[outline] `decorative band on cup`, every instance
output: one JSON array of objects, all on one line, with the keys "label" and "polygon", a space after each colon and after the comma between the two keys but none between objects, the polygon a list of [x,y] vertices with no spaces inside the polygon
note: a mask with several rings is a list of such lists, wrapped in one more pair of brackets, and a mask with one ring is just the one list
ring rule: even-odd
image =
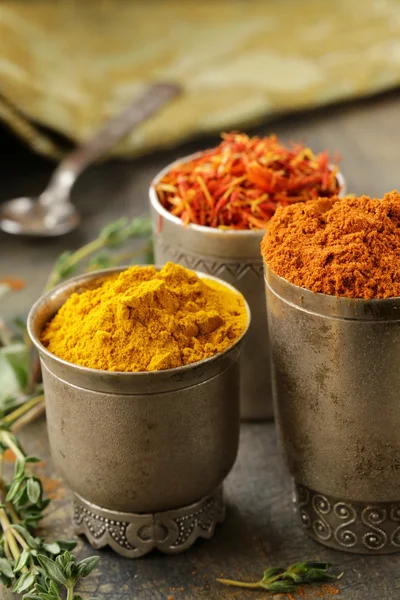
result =
[{"label": "decorative band on cup", "polygon": [[368,554],[388,554],[400,551],[400,502],[388,502],[366,503],[345,500],[323,494],[296,483],[297,508],[303,526],[310,537],[324,545],[343,551]]},{"label": "decorative band on cup", "polygon": [[137,558],[157,549],[164,554],[173,554],[180,553],[188,549],[199,538],[210,539],[213,535],[217,524],[223,521],[225,514],[225,507],[221,487],[212,494],[188,506],[173,510],[149,514],[126,513],[108,510],[91,503],[74,493],[74,529],[77,534],[85,535],[91,545],[97,549],[108,545],[117,553],[128,558]]}]

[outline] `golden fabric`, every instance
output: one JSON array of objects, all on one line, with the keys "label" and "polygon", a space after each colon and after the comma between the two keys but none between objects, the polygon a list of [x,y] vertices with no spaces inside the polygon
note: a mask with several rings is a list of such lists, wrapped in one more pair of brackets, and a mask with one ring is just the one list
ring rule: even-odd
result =
[{"label": "golden fabric", "polygon": [[400,80],[400,4],[395,0],[282,0],[210,0],[195,2],[191,0],[109,1],[82,0],[78,2],[12,1],[0,4],[0,118],[37,151],[52,156],[58,155],[64,146],[51,130],[77,142],[87,139],[101,123],[128,102],[146,82],[167,79],[181,82],[185,89],[184,95],[151,119],[114,150],[115,154],[132,155],[170,145],[195,134],[245,127],[268,115],[365,95],[397,85]]}]

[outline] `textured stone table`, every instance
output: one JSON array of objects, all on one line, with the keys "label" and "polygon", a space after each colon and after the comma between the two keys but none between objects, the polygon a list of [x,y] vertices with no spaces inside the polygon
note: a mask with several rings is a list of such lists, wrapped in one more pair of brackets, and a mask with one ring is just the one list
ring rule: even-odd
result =
[{"label": "textured stone table", "polygon": [[[157,554],[134,561],[123,559],[107,550],[101,552],[100,568],[85,583],[81,594],[95,595],[103,600],[230,599],[267,598],[267,594],[227,588],[215,583],[218,576],[256,580],[268,565],[285,565],[303,559],[329,560],[346,573],[338,586],[342,600],[398,600],[400,596],[400,556],[366,557],[330,551],[308,539],[299,526],[293,507],[290,480],[278,455],[272,423],[243,425],[238,461],[227,482],[226,491],[228,510],[225,523],[219,527],[212,541],[197,543],[187,554],[168,558]],[[83,225],[79,231],[59,240],[29,241],[0,234],[0,277],[11,274],[26,279],[27,288],[0,305],[1,315],[7,317],[26,312],[41,290],[52,262],[61,251],[78,246],[91,239],[102,225],[124,214],[131,216],[146,212],[148,182],[161,167],[175,158],[215,142],[207,139],[132,162],[113,162],[97,166],[84,175],[75,188],[74,199],[83,215]],[[317,150],[329,147],[343,155],[342,167],[350,191],[378,195],[400,186],[398,178],[398,158],[400,154],[400,93],[392,93],[376,99],[321,111],[311,115],[294,116],[257,130],[261,133],[276,131],[284,140],[300,139]],[[53,166],[19,147],[4,131],[0,131],[0,200],[21,194],[40,192]],[[30,454],[37,454],[45,459],[45,488],[54,499],[45,523],[48,536],[72,536],[70,496],[52,470],[47,441],[45,423],[43,419],[26,428],[22,435],[23,441]],[[82,557],[93,552],[85,542],[81,541],[78,550]],[[303,598],[332,598],[327,590]]]}]

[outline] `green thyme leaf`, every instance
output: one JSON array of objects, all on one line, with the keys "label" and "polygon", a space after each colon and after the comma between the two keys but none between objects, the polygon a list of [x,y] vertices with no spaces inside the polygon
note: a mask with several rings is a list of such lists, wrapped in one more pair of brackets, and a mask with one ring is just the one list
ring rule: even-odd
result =
[{"label": "green thyme leaf", "polygon": [[13,592],[19,594],[27,590],[34,584],[35,576],[33,573],[26,573],[21,576],[15,585],[13,589]]},{"label": "green thyme leaf", "polygon": [[14,579],[14,574],[11,566],[9,562],[4,558],[0,558],[0,573],[6,577],[12,580]]},{"label": "green thyme leaf", "polygon": [[11,502],[13,501],[19,492],[21,488],[24,484],[25,482],[24,478],[23,478],[14,479],[9,489],[6,497],[6,501]]},{"label": "green thyme leaf", "polygon": [[26,459],[24,458],[22,459],[18,458],[15,463],[14,472],[14,477],[15,479],[19,478],[23,476],[25,471],[25,465]]},{"label": "green thyme leaf", "polygon": [[40,481],[36,478],[32,478],[34,477],[28,479],[27,484],[27,494],[30,502],[35,505],[40,499],[42,494],[42,487]]},{"label": "green thyme leaf", "polygon": [[55,540],[56,544],[57,542],[58,544],[62,550],[66,551],[70,551],[74,550],[77,544],[78,543],[74,540]]},{"label": "green thyme leaf", "polygon": [[268,568],[264,573],[263,580],[269,580],[270,578],[275,576],[284,572],[284,569],[280,568],[272,567],[273,568]]},{"label": "green thyme leaf", "polygon": [[44,555],[40,554],[36,557],[40,565],[44,570],[49,578],[59,585],[63,585],[67,582],[63,572],[57,564],[51,559]]},{"label": "green thyme leaf", "polygon": [[61,551],[60,545],[56,542],[51,542],[53,543],[43,543],[42,547],[47,552],[54,555],[58,555]]},{"label": "green thyme leaf", "polygon": [[291,583],[284,581],[278,581],[271,583],[261,583],[260,586],[270,592],[275,593],[288,593],[297,591],[297,586],[295,583]]},{"label": "green thyme leaf", "polygon": [[43,461],[40,458],[32,456],[28,456],[26,457],[25,458],[25,462],[28,463],[39,463]]},{"label": "green thyme leaf", "polygon": [[148,217],[140,217],[133,219],[129,225],[129,233],[131,237],[147,237],[151,235],[152,231],[152,220]]},{"label": "green thyme leaf", "polygon": [[58,258],[54,266],[54,270],[58,275],[60,279],[67,277],[73,274],[77,266],[72,262],[73,253],[70,251],[64,251]]},{"label": "green thyme leaf", "polygon": [[97,566],[100,559],[100,557],[98,556],[93,556],[84,559],[80,561],[77,565],[78,569],[78,573],[80,577],[87,577]]},{"label": "green thyme leaf", "polygon": [[16,573],[21,570],[25,567],[30,557],[30,553],[25,549],[24,549],[16,563],[14,567],[14,573]]},{"label": "green thyme leaf", "polygon": [[124,217],[108,225],[102,229],[99,235],[99,239],[103,242],[103,244],[109,247],[117,247],[126,240],[126,235],[124,231],[128,225],[128,220]]}]

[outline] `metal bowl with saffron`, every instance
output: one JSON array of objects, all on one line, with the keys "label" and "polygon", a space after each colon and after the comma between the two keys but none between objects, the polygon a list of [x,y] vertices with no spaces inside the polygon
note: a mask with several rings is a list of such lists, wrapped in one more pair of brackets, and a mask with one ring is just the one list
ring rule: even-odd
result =
[{"label": "metal bowl with saffron", "polygon": [[282,145],[274,134],[266,138],[250,137],[243,133],[222,134],[222,141],[217,147],[185,157],[169,165],[156,176],[150,187],[150,205],[152,214],[155,260],[158,265],[169,261],[219,277],[238,288],[245,297],[251,309],[252,321],[241,358],[241,419],[246,420],[265,420],[273,417],[273,408],[268,338],[265,334],[267,323],[263,274],[263,263],[260,252],[260,245],[268,222],[278,207],[323,197],[342,196],[345,192],[345,181],[338,167],[338,160],[330,158],[328,152],[316,154],[302,144]]}]

